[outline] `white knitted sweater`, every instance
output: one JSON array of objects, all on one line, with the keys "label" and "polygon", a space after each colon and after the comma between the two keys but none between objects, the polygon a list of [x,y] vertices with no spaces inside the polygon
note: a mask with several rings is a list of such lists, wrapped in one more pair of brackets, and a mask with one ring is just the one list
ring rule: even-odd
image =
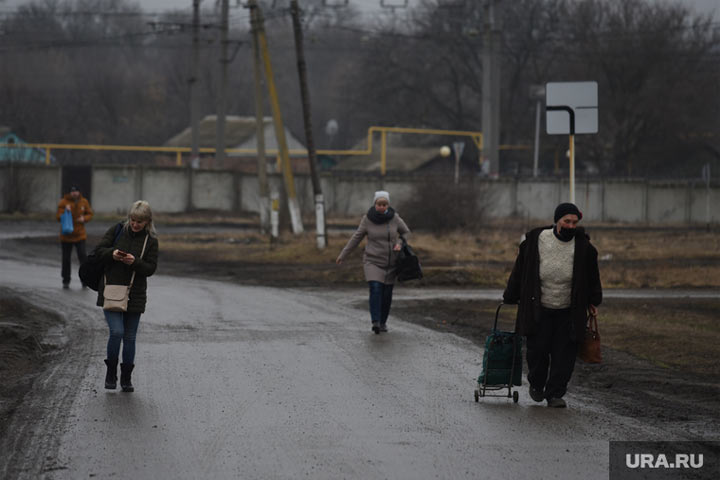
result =
[{"label": "white knitted sweater", "polygon": [[541,290],[541,305],[547,308],[559,309],[571,307],[571,296],[575,242],[574,238],[566,243],[558,239],[554,234],[552,229],[546,229],[541,232],[538,239],[539,259],[539,271]]}]

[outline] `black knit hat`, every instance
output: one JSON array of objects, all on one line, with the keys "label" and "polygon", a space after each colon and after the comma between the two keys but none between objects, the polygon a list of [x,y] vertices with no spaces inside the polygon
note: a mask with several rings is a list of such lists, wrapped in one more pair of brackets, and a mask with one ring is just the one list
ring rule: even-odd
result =
[{"label": "black knit hat", "polygon": [[573,214],[578,216],[578,220],[582,220],[582,214],[575,204],[571,203],[561,203],[556,207],[554,215],[554,222],[556,222],[564,216],[568,214]]}]

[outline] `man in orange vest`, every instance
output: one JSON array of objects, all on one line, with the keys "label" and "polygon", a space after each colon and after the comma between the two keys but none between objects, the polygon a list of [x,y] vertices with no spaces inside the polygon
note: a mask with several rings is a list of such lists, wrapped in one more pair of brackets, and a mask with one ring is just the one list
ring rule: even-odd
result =
[{"label": "man in orange vest", "polygon": [[86,252],[86,240],[87,236],[84,224],[91,220],[93,216],[93,212],[87,199],[83,197],[77,186],[73,185],[70,190],[59,202],[56,217],[59,222],[62,215],[66,210],[72,212],[73,222],[73,233],[66,235],[61,234],[60,238],[62,249],[62,267],[61,272],[63,283],[63,288],[68,290],[71,279],[71,256],[74,245],[75,247],[80,264],[85,262],[87,257]]}]

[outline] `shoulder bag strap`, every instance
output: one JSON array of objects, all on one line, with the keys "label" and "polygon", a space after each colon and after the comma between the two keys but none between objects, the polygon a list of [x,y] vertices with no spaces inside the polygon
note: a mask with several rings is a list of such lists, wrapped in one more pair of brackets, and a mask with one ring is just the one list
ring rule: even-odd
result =
[{"label": "shoulder bag strap", "polygon": [[[142,259],[147,243],[149,235],[147,233],[146,235],[141,253],[139,259]],[[131,288],[133,284],[135,276],[136,271],[133,271],[129,287]]]},{"label": "shoulder bag strap", "polygon": [[[146,235],[141,253],[141,254],[138,258],[142,259],[144,252],[145,251],[148,239],[149,234],[146,234]],[[130,283],[128,287],[130,289],[133,285],[136,272],[134,270],[131,277]],[[105,279],[105,284],[107,284],[107,280],[106,275],[104,275]]]}]

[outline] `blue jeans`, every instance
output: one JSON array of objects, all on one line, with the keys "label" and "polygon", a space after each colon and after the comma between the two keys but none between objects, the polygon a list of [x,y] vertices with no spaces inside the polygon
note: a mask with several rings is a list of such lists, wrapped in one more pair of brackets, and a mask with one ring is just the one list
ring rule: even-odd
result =
[{"label": "blue jeans", "polygon": [[109,337],[107,347],[107,358],[110,360],[118,359],[120,351],[121,342],[123,346],[122,357],[122,362],[126,364],[134,364],[136,337],[141,314],[137,313],[120,312],[103,310],[107,322],[109,327]]},{"label": "blue jeans", "polygon": [[375,281],[369,281],[369,304],[372,323],[385,324],[389,315],[392,299],[393,284],[385,284]]}]

